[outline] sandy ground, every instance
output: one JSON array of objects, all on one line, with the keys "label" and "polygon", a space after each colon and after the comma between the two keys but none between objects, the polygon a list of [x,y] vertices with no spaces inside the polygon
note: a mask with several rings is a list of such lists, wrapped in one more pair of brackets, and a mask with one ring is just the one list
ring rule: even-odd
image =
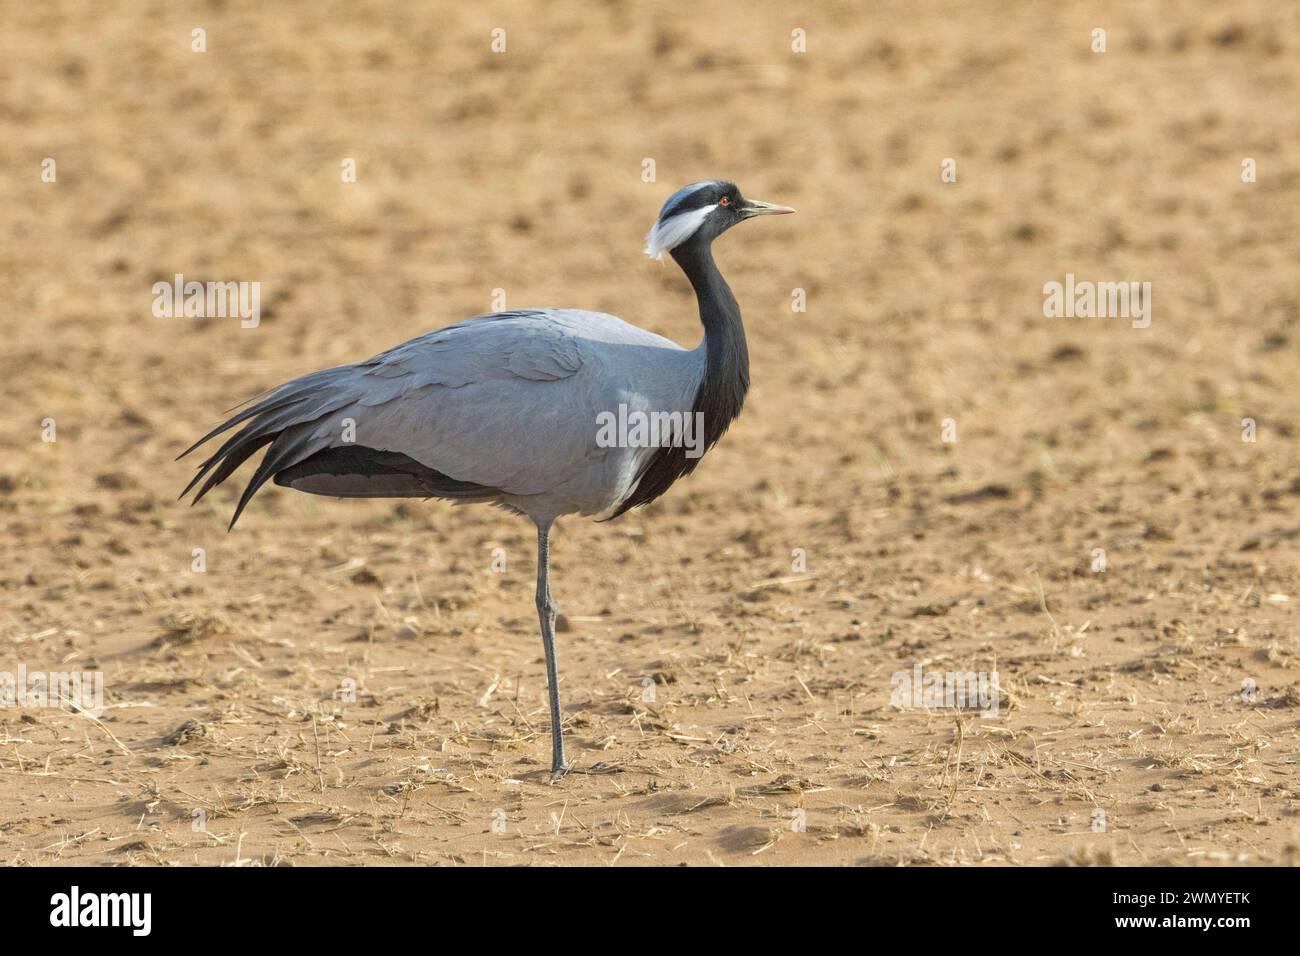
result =
[{"label": "sandy ground", "polygon": [[[107,709],[98,720],[68,709],[0,708],[0,859],[17,864],[1278,864],[1296,859],[1300,458],[1296,446],[1300,237],[1300,7],[1273,2],[1163,3],[582,4],[309,4],[293,15],[270,3],[216,1],[13,5],[0,32],[0,317],[5,330],[0,382],[0,669],[103,671]],[[552,782],[530,525],[501,511],[416,502],[335,502],[268,487],[229,536],[233,483],[192,510],[174,500],[192,470],[173,456],[241,399],[297,374],[360,358],[494,304],[604,309],[692,346],[700,334],[691,293],[676,267],[645,261],[639,245],[660,203],[677,185],[719,175],[801,214],[742,226],[716,246],[749,328],[753,386],[744,415],[695,475],[653,506],[608,525],[562,521],[553,544],[566,729],[576,765],[603,770]],[[192,279],[261,282],[263,321],[153,317],[151,284],[179,272]],[[1065,278],[1153,283],[1151,327],[1113,318],[1045,318],[1042,287]],[[891,704],[891,674],[997,671],[1003,691],[998,715]],[[194,27],[206,29],[207,53],[190,51]],[[1107,29],[1106,53],[1090,50],[1093,28]]]}]

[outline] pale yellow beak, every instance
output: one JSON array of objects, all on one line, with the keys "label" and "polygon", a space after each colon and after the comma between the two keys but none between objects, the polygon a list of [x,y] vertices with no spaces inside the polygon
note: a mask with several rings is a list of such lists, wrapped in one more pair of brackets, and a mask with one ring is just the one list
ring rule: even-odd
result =
[{"label": "pale yellow beak", "polygon": [[769,203],[752,199],[746,199],[741,211],[749,217],[768,215],[791,214],[797,210],[787,206]]}]

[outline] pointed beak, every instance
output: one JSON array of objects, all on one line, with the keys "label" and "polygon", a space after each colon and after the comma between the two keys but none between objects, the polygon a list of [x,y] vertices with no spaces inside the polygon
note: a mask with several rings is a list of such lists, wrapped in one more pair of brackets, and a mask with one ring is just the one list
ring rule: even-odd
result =
[{"label": "pointed beak", "polygon": [[774,204],[746,198],[743,210],[747,217],[786,214],[793,213],[797,210],[787,206]]}]

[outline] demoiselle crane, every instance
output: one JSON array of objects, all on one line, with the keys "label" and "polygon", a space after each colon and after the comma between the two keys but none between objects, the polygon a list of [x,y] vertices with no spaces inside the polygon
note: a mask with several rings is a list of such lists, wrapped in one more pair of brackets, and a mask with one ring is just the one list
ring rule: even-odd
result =
[{"label": "demoiselle crane", "polygon": [[[658,260],[668,251],[695,290],[705,337],[693,351],[607,314],[567,309],[516,310],[484,315],[430,332],[362,362],[317,371],[279,386],[208,433],[179,457],[238,425],[244,425],[203,462],[181,497],[202,480],[195,503],[261,448],[269,447],[238,502],[230,528],[265,481],[313,494],[336,497],[431,498],[493,503],[529,517],[537,527],[537,607],[547,669],[554,775],[566,772],[554,634],[556,609],[548,582],[549,532],[556,518],[573,513],[607,521],[654,500],[695,467],[740,412],[749,383],[748,352],[738,304],[712,258],[711,242],[728,229],[751,217],[794,212],[788,207],[746,199],[730,181],[704,181],[687,186],[669,197],[648,235],[644,252]],[[667,429],[645,428],[645,422],[668,424]],[[607,427],[616,419],[632,429]]]}]

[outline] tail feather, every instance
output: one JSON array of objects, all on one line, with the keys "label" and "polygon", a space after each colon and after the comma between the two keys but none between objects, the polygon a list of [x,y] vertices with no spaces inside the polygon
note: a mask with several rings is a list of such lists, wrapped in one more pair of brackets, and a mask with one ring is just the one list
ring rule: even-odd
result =
[{"label": "tail feather", "polygon": [[[251,442],[258,441],[249,453],[273,440],[279,432],[296,423],[313,420],[333,408],[322,407],[313,412],[305,413],[301,410],[306,400],[301,399],[281,404],[277,403],[258,413],[254,421],[227,439],[218,450],[199,466],[201,472],[211,468],[214,463],[235,452],[236,446],[244,446]],[[228,422],[213,433],[218,434],[228,426]],[[237,468],[239,463],[246,459],[244,454],[232,468]]]},{"label": "tail feather", "polygon": [[255,404],[228,419],[183,452],[178,458],[183,458],[208,441],[241,424],[242,428],[228,437],[215,452],[202,462],[180,496],[184,497],[203,481],[191,503],[197,503],[213,488],[225,481],[247,460],[267,445],[271,446],[242,494],[230,524],[232,529],[253,495],[276,473],[329,445],[329,438],[317,437],[317,426],[322,418],[347,405],[349,401],[339,388],[315,388],[322,373],[315,373],[283,386]]},{"label": "tail feather", "polygon": [[263,447],[273,441],[273,436],[263,436],[259,438],[245,442],[236,450],[229,454],[221,461],[219,466],[209,474],[212,465],[217,463],[217,457],[212,458],[199,469],[181,494],[182,499],[200,479],[207,475],[207,480],[194,497],[192,504],[196,504],[200,500],[214,487],[227,479],[246,460]]},{"label": "tail feather", "polygon": [[232,529],[249,502],[259,489],[277,472],[294,464],[328,444],[315,437],[311,424],[285,430],[277,436],[245,488],[237,505],[228,529]]},{"label": "tail feather", "polygon": [[235,415],[225,421],[213,429],[181,453],[175,460],[179,461],[213,438],[251,418],[282,408],[287,404],[300,400],[300,395],[282,396],[278,390],[275,394]]},{"label": "tail feather", "polygon": [[[320,371],[306,375],[255,396],[240,404],[237,408],[249,403],[249,407],[227,419],[190,446],[174,459],[179,461],[213,438],[252,418],[257,418],[309,399],[316,385],[341,371],[345,366]],[[224,448],[215,457],[219,457],[228,449]],[[200,467],[207,467],[210,461]]]}]

